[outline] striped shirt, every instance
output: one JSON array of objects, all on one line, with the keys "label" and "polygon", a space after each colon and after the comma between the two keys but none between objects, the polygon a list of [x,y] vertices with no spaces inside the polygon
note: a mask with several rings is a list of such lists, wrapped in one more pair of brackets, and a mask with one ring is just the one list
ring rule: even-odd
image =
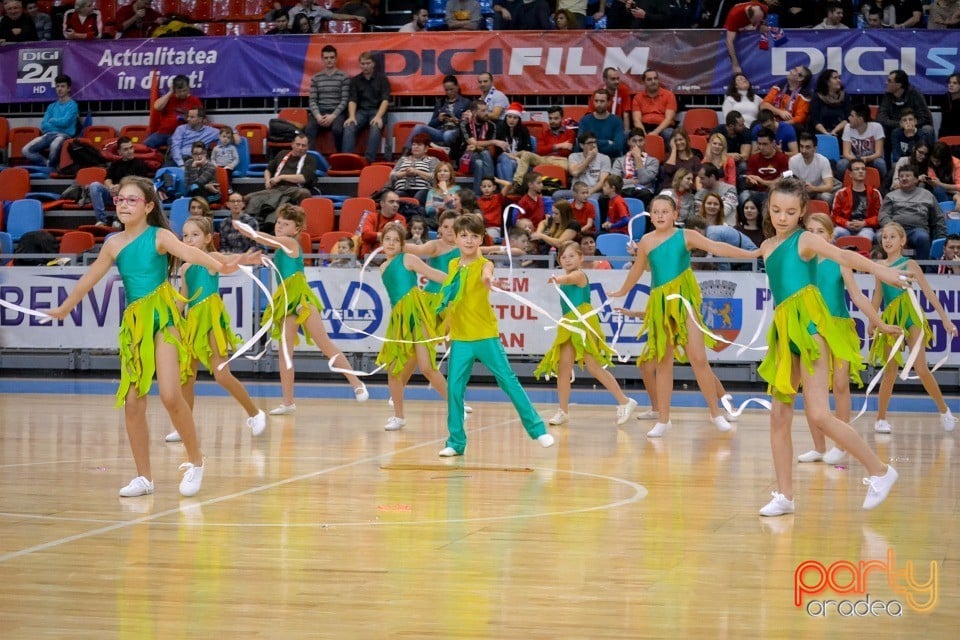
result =
[{"label": "striped shirt", "polygon": [[314,75],[311,80],[309,106],[311,113],[325,115],[332,113],[335,118],[346,111],[349,93],[349,77],[342,71],[338,69],[330,74],[321,72]]}]

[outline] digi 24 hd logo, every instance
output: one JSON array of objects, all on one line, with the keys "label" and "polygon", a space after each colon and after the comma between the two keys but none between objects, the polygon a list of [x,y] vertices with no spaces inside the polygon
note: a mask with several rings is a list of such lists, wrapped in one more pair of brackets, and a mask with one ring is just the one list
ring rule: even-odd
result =
[{"label": "digi 24 hd logo", "polygon": [[61,49],[44,48],[46,49],[23,49],[19,51],[17,75],[17,97],[26,98],[44,96],[52,96],[55,85],[54,79],[61,73]]}]

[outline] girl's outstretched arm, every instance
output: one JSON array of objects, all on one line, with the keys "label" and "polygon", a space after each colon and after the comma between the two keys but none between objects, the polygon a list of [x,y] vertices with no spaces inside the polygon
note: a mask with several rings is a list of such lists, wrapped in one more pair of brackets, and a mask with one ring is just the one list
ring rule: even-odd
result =
[{"label": "girl's outstretched arm", "polygon": [[559,284],[569,284],[583,287],[587,282],[587,278],[585,274],[582,270],[578,269],[570,273],[550,276],[547,282]]},{"label": "girl's outstretched arm", "polygon": [[915,261],[909,259],[906,269],[914,278],[929,303],[932,305],[944,324],[944,328],[949,335],[957,335],[957,329],[952,320],[943,308],[936,296],[936,294],[930,285],[919,266]]},{"label": "girl's outstretched arm", "polygon": [[404,266],[408,269],[413,271],[435,282],[442,283],[446,280],[447,274],[426,264],[423,260],[415,255],[405,253],[403,256]]},{"label": "girl's outstretched arm", "polygon": [[715,256],[744,259],[750,260],[760,258],[761,254],[759,249],[750,251],[725,243],[712,240],[703,235],[698,232],[690,230],[684,230],[684,239],[688,247],[691,247],[705,251]]},{"label": "girl's outstretched arm", "polygon": [[801,256],[806,257],[815,255],[832,260],[841,266],[874,274],[882,281],[892,286],[902,287],[913,282],[913,276],[904,272],[872,261],[858,253],[840,248],[811,233],[804,232],[801,236],[798,244]]},{"label": "girl's outstretched arm", "polygon": [[[863,293],[858,287],[852,271],[849,268],[841,267],[841,272],[845,286],[852,300],[868,319],[868,327],[873,328],[878,328],[881,332],[894,335],[903,333],[901,328],[894,325],[887,324],[883,322],[877,309],[874,305]],[[879,284],[877,288],[879,291]]]},{"label": "girl's outstretched arm", "polygon": [[299,256],[300,246],[293,238],[283,237],[283,238],[249,228],[247,225],[241,225],[234,221],[234,227],[244,236],[258,243],[267,245],[284,251],[293,257]]},{"label": "girl's outstretched arm", "polygon": [[647,267],[647,252],[638,246],[636,257],[623,283],[619,289],[613,292],[608,292],[607,295],[614,298],[626,296],[630,290],[640,279]]},{"label": "girl's outstretched arm", "polygon": [[157,234],[157,241],[158,249],[181,259],[184,263],[197,264],[204,266],[211,271],[222,273],[231,273],[237,270],[236,263],[222,263],[204,251],[186,244],[179,240],[170,230],[160,229]]},{"label": "girl's outstretched arm", "polygon": [[78,281],[73,289],[61,305],[46,312],[49,315],[60,320],[64,319],[67,315],[82,299],[106,274],[115,262],[116,250],[116,245],[119,241],[115,239],[109,239],[104,245],[96,260]]}]

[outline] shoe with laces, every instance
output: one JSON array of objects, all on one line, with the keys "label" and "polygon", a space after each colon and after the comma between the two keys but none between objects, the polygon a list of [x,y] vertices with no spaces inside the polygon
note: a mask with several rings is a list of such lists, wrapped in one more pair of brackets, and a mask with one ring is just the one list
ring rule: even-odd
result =
[{"label": "shoe with laces", "polygon": [[941,425],[946,432],[951,432],[955,429],[957,422],[957,418],[953,416],[948,408],[947,411],[939,416]]},{"label": "shoe with laces", "polygon": [[138,476],[132,480],[124,487],[119,490],[120,497],[136,497],[153,494],[154,492],[154,483],[142,476]]},{"label": "shoe with laces", "polygon": [[438,455],[441,457],[449,457],[462,456],[463,454],[462,452],[458,452],[451,447],[446,447],[439,451]]},{"label": "shoe with laces", "polygon": [[797,457],[798,462],[807,463],[820,462],[824,457],[822,453],[815,450],[811,450],[798,456]]},{"label": "shoe with laces", "polygon": [[822,462],[828,465],[835,465],[843,462],[846,458],[847,453],[838,447],[834,447],[822,456]]},{"label": "shoe with laces", "polygon": [[546,448],[550,447],[554,445],[555,441],[554,437],[550,433],[546,433],[537,437],[537,441],[541,444],[542,447]]},{"label": "shoe with laces", "polygon": [[265,412],[261,410],[254,416],[246,419],[246,424],[251,430],[252,436],[256,437],[262,434],[265,430],[267,421]]},{"label": "shoe with laces", "polygon": [[898,472],[889,464],[886,473],[882,476],[872,476],[863,479],[863,484],[869,486],[863,505],[863,509],[868,510],[875,508],[884,501],[893,485],[898,478]]},{"label": "shoe with laces", "polygon": [[711,419],[711,420],[719,432],[727,432],[731,430],[732,426],[725,417],[721,416],[717,416]]},{"label": "shoe with laces", "polygon": [[616,424],[619,426],[625,424],[629,419],[637,408],[638,404],[634,399],[630,398],[626,404],[617,406],[617,417]]},{"label": "shoe with laces", "polygon": [[760,516],[772,517],[794,513],[795,509],[794,501],[786,499],[783,494],[776,492],[772,492],[773,497],[769,503],[759,510]]},{"label": "shoe with laces", "polygon": [[170,443],[181,442],[182,440],[180,434],[175,430],[165,436],[164,441]]},{"label": "shoe with laces", "polygon": [[891,433],[892,428],[891,424],[887,421],[882,419],[878,419],[875,423],[874,427],[875,432],[880,433],[887,434]]},{"label": "shoe with laces", "polygon": [[561,425],[567,423],[569,418],[568,413],[562,410],[563,409],[558,409],[554,416],[549,419],[548,424],[552,426],[556,426]]},{"label": "shoe with laces", "polygon": [[185,471],[184,475],[180,484],[179,489],[182,496],[187,497],[191,497],[195,495],[199,492],[201,486],[204,470],[204,466],[196,466],[191,463],[187,462],[180,465],[179,469]]},{"label": "shoe with laces", "polygon": [[294,402],[289,405],[281,404],[277,407],[269,411],[269,415],[276,416],[290,415],[295,414],[296,410],[296,405]]},{"label": "shoe with laces", "polygon": [[638,414],[636,417],[637,420],[655,420],[659,419],[659,412],[649,409]]},{"label": "shoe with laces", "polygon": [[394,431],[402,429],[406,423],[405,419],[394,416],[389,418],[384,428],[387,431]]},{"label": "shoe with laces", "polygon": [[657,422],[651,430],[646,433],[647,437],[652,438],[658,438],[663,436],[668,430],[672,428],[672,422],[663,423]]},{"label": "shoe with laces", "polygon": [[359,387],[354,388],[355,397],[358,402],[366,402],[369,398],[369,394],[365,384],[361,383]]}]

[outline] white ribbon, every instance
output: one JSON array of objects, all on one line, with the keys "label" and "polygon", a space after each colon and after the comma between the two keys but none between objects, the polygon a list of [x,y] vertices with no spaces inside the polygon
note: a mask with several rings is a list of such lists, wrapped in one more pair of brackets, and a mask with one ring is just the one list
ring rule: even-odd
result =
[{"label": "white ribbon", "polygon": [[[364,283],[364,276],[367,269],[370,265],[373,259],[378,253],[382,252],[382,246],[376,248],[368,255],[360,269],[359,285],[354,294],[348,306],[348,310],[355,310],[356,306],[358,302],[359,296],[363,289]],[[402,253],[400,257],[402,260]]]},{"label": "white ribbon", "polygon": [[[919,376],[910,376],[909,371],[914,365],[919,355],[924,343],[924,333],[921,326],[916,340],[910,351],[900,375],[901,380],[912,380],[919,379]],[[906,292],[912,305],[918,316],[921,320],[925,320],[925,314],[913,289],[907,287]],[[946,363],[949,357],[949,349],[945,354],[930,370],[931,374],[937,370]]]},{"label": "white ribbon", "polygon": [[502,289],[494,285],[491,290],[494,292],[501,293],[532,309],[538,313],[552,321],[553,325],[543,326],[544,330],[550,330],[559,326],[563,326],[573,333],[584,339],[586,335],[585,331],[576,326],[576,324],[564,318],[557,320],[548,312],[531,301],[513,292]]},{"label": "white ribbon", "polygon": [[721,403],[727,413],[734,418],[740,417],[747,405],[752,403],[757,404],[769,411],[772,409],[772,404],[767,400],[756,397],[751,397],[744,401],[734,410],[731,400],[732,402],[732,397],[729,393],[720,398]]},{"label": "white ribbon", "polygon": [[[751,350],[764,351],[768,349],[768,346],[757,347],[753,347],[749,344],[745,345],[730,341],[712,332],[706,327],[699,322],[697,313],[695,313],[691,303],[679,294],[671,294],[666,297],[666,301],[676,300],[680,300],[686,309],[690,318],[694,321],[695,325],[701,332],[717,341],[741,348],[741,352],[744,350]],[[754,336],[754,341],[761,330],[759,328]],[[761,318],[761,328],[763,321],[766,318]],[[764,313],[766,312],[766,307]]]},{"label": "white ribbon", "polygon": [[[586,327],[587,330],[599,340],[605,343],[606,337],[600,334],[586,321],[590,318],[599,314],[602,309],[609,304],[609,300],[605,300],[599,307],[596,307],[586,314],[582,314],[556,282],[552,282],[554,287],[558,293],[561,299],[571,310],[576,317],[579,323]],[[614,349],[612,349],[619,360],[621,355]]]},{"label": "white ribbon", "polygon": [[515,208],[521,213],[526,213],[522,208],[515,204],[511,203],[505,207],[502,214],[503,234],[504,245],[506,249],[506,253],[508,261],[508,281],[512,283],[513,281],[513,264],[511,244],[510,243],[508,229],[508,222],[510,217],[509,213],[511,208]]},{"label": "white ribbon", "polygon": [[37,317],[41,319],[41,323],[45,324],[50,322],[56,318],[46,313],[38,311],[8,302],[0,298],[0,306],[4,307],[13,311],[27,315]]},{"label": "white ribbon", "polygon": [[859,412],[850,422],[851,424],[861,417],[867,410],[869,397],[873,390],[881,380],[885,369],[895,358],[899,352],[905,340],[905,334],[900,334],[889,351],[888,356],[884,364],[870,381],[864,393],[864,399],[863,404]]},{"label": "white ribbon", "polygon": [[331,372],[357,376],[358,377],[364,377],[374,375],[384,369],[388,365],[384,364],[370,372],[366,372],[355,370],[351,368],[342,368],[334,366],[333,362],[343,355],[339,353],[328,360],[328,366]]},{"label": "white ribbon", "polygon": [[234,227],[243,234],[253,238],[262,244],[277,248],[283,251],[289,256],[293,258],[297,257],[298,253],[283,244],[273,239],[266,236],[245,223],[237,220],[232,221]]}]

